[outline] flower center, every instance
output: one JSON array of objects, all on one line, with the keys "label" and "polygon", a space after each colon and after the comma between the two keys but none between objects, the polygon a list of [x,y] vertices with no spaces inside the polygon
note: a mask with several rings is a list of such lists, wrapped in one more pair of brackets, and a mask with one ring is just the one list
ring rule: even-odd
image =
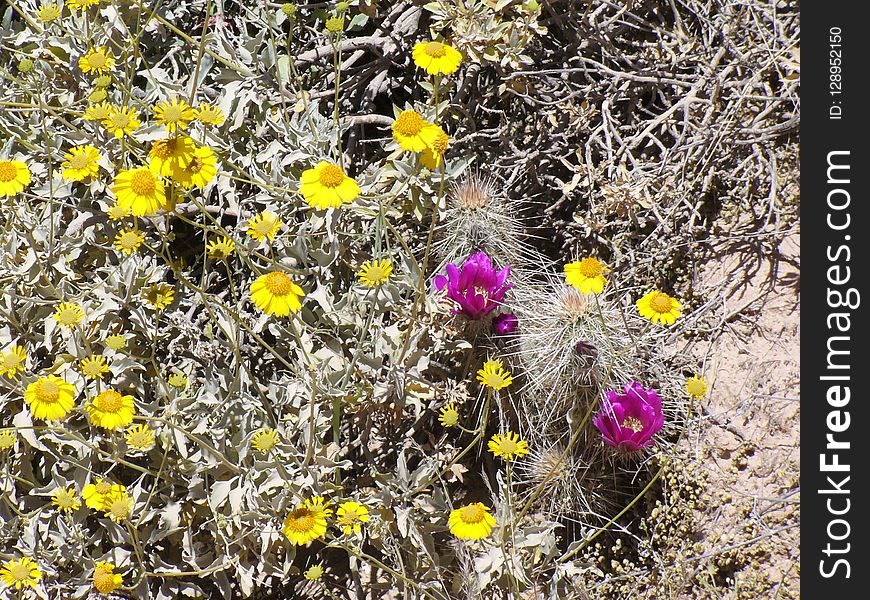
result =
[{"label": "flower center", "polygon": [[443,132],[439,132],[432,145],[432,150],[435,154],[439,155],[443,155],[446,151],[448,146],[449,140],[449,136]]},{"label": "flower center", "polygon": [[112,124],[113,128],[120,129],[125,129],[129,127],[131,120],[130,116],[125,113],[121,112],[115,112],[108,118]]},{"label": "flower center", "polygon": [[320,171],[319,180],[322,185],[330,188],[334,188],[340,185],[344,179],[345,175],[340,167],[333,165],[327,165]]},{"label": "flower center", "polygon": [[277,296],[282,296],[290,294],[292,291],[292,281],[289,276],[280,272],[273,272],[268,274],[265,280],[265,285],[269,292]]},{"label": "flower center", "polygon": [[445,56],[446,52],[445,45],[441,43],[432,41],[428,43],[425,48],[426,54],[434,58],[440,58]]},{"label": "flower center", "polygon": [[514,440],[507,438],[502,438],[501,442],[498,444],[503,454],[515,454],[519,450],[519,446]]},{"label": "flower center", "polygon": [[127,439],[128,443],[132,446],[139,448],[143,448],[151,444],[151,439],[147,430],[136,430],[131,433]]},{"label": "flower center", "polygon": [[120,236],[119,243],[123,248],[133,250],[138,245],[139,239],[138,235],[133,231],[127,231]]},{"label": "flower center", "polygon": [[121,394],[114,390],[106,390],[100,394],[95,398],[94,403],[100,411],[111,413],[116,413],[122,406],[123,402],[123,398]]},{"label": "flower center", "polygon": [[68,509],[73,507],[74,501],[74,497],[70,493],[63,489],[56,497],[56,503],[60,509]]},{"label": "flower center", "polygon": [[584,258],[580,263],[578,267],[581,274],[588,278],[592,278],[600,276],[602,273],[602,264],[597,260],[593,258]]},{"label": "flower center", "polygon": [[108,508],[108,510],[112,516],[119,520],[128,518],[130,513],[130,508],[129,504],[125,498],[117,498]]},{"label": "flower center", "polygon": [[106,481],[101,481],[95,485],[95,491],[97,494],[104,495],[111,491],[112,484]]},{"label": "flower center", "polygon": [[2,354],[2,361],[0,361],[0,366],[7,370],[16,368],[20,366],[21,362],[20,358],[15,352],[11,352],[8,354]]},{"label": "flower center", "polygon": [[130,188],[135,194],[145,196],[152,194],[156,188],[156,181],[153,175],[146,169],[139,169],[133,173],[130,179]]},{"label": "flower center", "polygon": [[253,228],[257,233],[264,236],[268,235],[271,231],[274,225],[272,221],[265,219],[260,221],[256,222]]},{"label": "flower center", "polygon": [[359,516],[356,509],[351,508],[346,510],[346,511],[342,516],[342,520],[347,524],[351,524],[355,523],[359,520]]},{"label": "flower center", "polygon": [[22,561],[7,566],[9,575],[16,581],[26,581],[30,579],[30,575],[31,567]]},{"label": "flower center", "polygon": [[7,182],[15,180],[17,176],[17,169],[15,165],[10,161],[0,161],[0,182]]},{"label": "flower center", "polygon": [[74,169],[86,169],[90,163],[90,159],[86,152],[82,152],[74,155],[70,161],[70,167]]},{"label": "flower center", "polygon": [[413,136],[418,135],[425,125],[425,121],[419,114],[412,110],[408,110],[402,112],[393,124],[393,128],[398,134],[406,136]]},{"label": "flower center", "polygon": [[188,167],[187,166],[187,171],[193,174],[196,174],[200,172],[204,165],[204,162],[202,158],[198,156],[194,156],[191,161]]},{"label": "flower center", "polygon": [[386,271],[381,266],[377,265],[372,265],[368,270],[367,279],[371,281],[380,281],[386,277]]},{"label": "flower center", "polygon": [[180,105],[168,105],[163,109],[162,116],[162,120],[165,122],[176,122],[181,121],[183,117],[182,106]]},{"label": "flower center", "polygon": [[100,591],[106,593],[113,591],[115,588],[115,584],[114,575],[112,571],[102,566],[97,566],[94,573],[94,586]]},{"label": "flower center", "polygon": [[672,309],[672,303],[670,298],[666,294],[658,293],[650,300],[650,306],[656,313],[669,313]]},{"label": "flower center", "polygon": [[102,68],[106,65],[107,61],[107,57],[100,52],[96,52],[87,57],[87,62],[89,66],[93,69],[98,69]]},{"label": "flower center", "polygon": [[56,382],[48,380],[50,381],[40,381],[36,389],[36,397],[40,402],[53,403],[59,399],[60,391],[60,386]]},{"label": "flower center", "polygon": [[174,154],[176,150],[177,146],[176,138],[169,138],[167,139],[155,141],[152,150],[153,155],[160,158],[165,158]]},{"label": "flower center", "polygon": [[635,417],[629,416],[623,420],[622,427],[629,429],[635,433],[639,432],[643,430],[643,425],[640,420]]},{"label": "flower center", "polygon": [[63,324],[70,325],[77,323],[79,319],[79,315],[75,309],[67,308],[63,308],[58,314],[57,318],[59,322]]},{"label": "flower center", "polygon": [[504,385],[505,381],[503,377],[497,373],[487,373],[484,377],[484,384],[490,387],[497,388]]},{"label": "flower center", "polygon": [[315,514],[307,508],[301,507],[291,512],[286,521],[286,524],[288,528],[296,532],[310,532],[315,526]]},{"label": "flower center", "polygon": [[472,504],[461,509],[461,515],[462,519],[465,523],[474,524],[481,522],[486,514],[482,507],[478,504]]}]

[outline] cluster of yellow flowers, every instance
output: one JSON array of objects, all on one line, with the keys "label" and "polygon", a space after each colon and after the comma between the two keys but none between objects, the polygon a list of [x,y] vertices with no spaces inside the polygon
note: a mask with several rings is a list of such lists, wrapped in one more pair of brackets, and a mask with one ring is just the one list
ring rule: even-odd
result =
[{"label": "cluster of yellow flowers", "polygon": [[[308,499],[301,503],[285,517],[282,531],[292,544],[299,545],[308,544],[326,534],[328,524],[327,520],[334,512],[320,495]],[[368,508],[363,504],[353,501],[346,501],[338,506],[336,513],[336,523],[345,535],[361,535],[362,525],[370,520]]]},{"label": "cluster of yellow flowers", "polygon": [[[37,563],[27,556],[17,559],[12,559],[5,562],[0,570],[0,580],[8,587],[19,591],[29,588],[35,588],[39,581],[43,578],[43,574]],[[95,563],[92,579],[93,587],[102,594],[110,594],[123,585],[123,575],[114,572],[117,566],[110,562],[100,561]]]}]

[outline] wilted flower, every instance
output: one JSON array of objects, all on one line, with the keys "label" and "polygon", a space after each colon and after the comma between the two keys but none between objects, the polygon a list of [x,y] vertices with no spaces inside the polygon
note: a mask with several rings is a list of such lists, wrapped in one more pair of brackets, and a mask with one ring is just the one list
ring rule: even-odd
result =
[{"label": "wilted flower", "polygon": [[503,313],[494,317],[492,321],[492,331],[498,335],[507,335],[515,332],[518,326],[518,317],[513,313]]},{"label": "wilted flower", "polygon": [[454,314],[463,314],[472,319],[479,319],[493,310],[500,304],[505,294],[514,284],[506,282],[511,272],[508,265],[499,271],[495,270],[489,256],[482,251],[468,257],[461,267],[451,262],[446,267],[447,276],[438,275],[433,279],[437,290],[447,289],[447,297],[457,305],[451,309]]},{"label": "wilted flower", "polygon": [[662,401],[653,389],[644,389],[638,382],[630,382],[624,388],[625,394],[620,394],[611,390],[606,391],[601,411],[593,418],[593,423],[602,433],[605,443],[625,451],[635,451],[653,444],[653,436],[662,428],[664,421],[662,410]]}]

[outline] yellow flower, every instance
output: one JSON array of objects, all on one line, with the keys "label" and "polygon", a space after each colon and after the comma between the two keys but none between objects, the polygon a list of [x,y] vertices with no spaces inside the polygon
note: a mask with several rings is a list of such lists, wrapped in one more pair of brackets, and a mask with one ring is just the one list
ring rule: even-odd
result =
[{"label": "yellow flower", "polygon": [[129,518],[133,510],[133,501],[125,489],[118,489],[118,486],[113,486],[113,489],[103,496],[101,509],[107,517],[111,518],[115,522],[120,522]]},{"label": "yellow flower", "polygon": [[102,103],[89,105],[85,112],[84,116],[85,120],[103,122],[115,111],[120,109],[117,107],[107,102],[100,102]]},{"label": "yellow flower", "polygon": [[264,454],[268,454],[271,450],[275,448],[279,440],[279,437],[275,429],[267,428],[258,431],[253,435],[251,445],[258,451]]},{"label": "yellow flower", "polygon": [[440,165],[447,150],[450,138],[441,128],[436,125],[438,128],[438,133],[431,146],[427,147],[423,152],[421,156],[421,162],[432,172]]},{"label": "yellow flower", "polygon": [[43,3],[36,12],[36,16],[39,21],[43,23],[50,23],[61,17],[61,5],[54,3]]},{"label": "yellow flower", "polygon": [[272,241],[283,224],[277,215],[269,211],[264,211],[248,221],[246,234],[261,242],[265,239]]},{"label": "yellow flower", "polygon": [[171,176],[174,169],[185,168],[190,164],[194,157],[196,146],[191,137],[182,135],[155,140],[149,153],[149,168],[154,174],[165,176]]},{"label": "yellow flower", "polygon": [[458,422],[459,414],[453,402],[451,402],[440,409],[439,421],[443,426],[448,428],[455,426]]},{"label": "yellow flower", "polygon": [[0,452],[8,450],[14,447],[16,440],[15,430],[9,429],[0,429]]},{"label": "yellow flower", "polygon": [[56,308],[53,314],[53,318],[59,322],[63,326],[71,328],[81,321],[86,316],[81,307],[80,304],[72,302],[61,302]]},{"label": "yellow flower", "polygon": [[138,114],[135,107],[112,107],[112,109],[102,123],[104,127],[118,139],[120,139],[125,135],[131,135],[141,124],[138,118]]},{"label": "yellow flower", "polygon": [[443,130],[439,127],[427,121],[417,112],[413,110],[404,110],[392,124],[393,137],[400,145],[403,150],[415,152],[421,152],[432,147]]},{"label": "yellow flower", "polygon": [[119,251],[129,255],[137,251],[144,240],[144,235],[136,229],[127,229],[119,232],[114,239],[114,246]]},{"label": "yellow flower", "polygon": [[307,500],[289,513],[285,519],[282,531],[292,544],[300,545],[309,543],[325,534],[327,527],[327,519],[333,512],[323,501],[323,497],[314,497]]},{"label": "yellow flower", "polygon": [[462,54],[450,46],[436,41],[430,42],[422,42],[415,44],[412,54],[415,64],[419,67],[426,70],[428,74],[434,75],[439,73],[448,75],[454,73],[462,61]]},{"label": "yellow flower", "polygon": [[98,88],[105,88],[109,87],[112,83],[113,79],[111,75],[107,74],[108,75],[102,75],[98,77],[94,80],[94,85]]},{"label": "yellow flower", "polygon": [[215,260],[222,260],[231,256],[235,249],[235,245],[234,241],[227,237],[223,237],[212,241],[206,245],[206,249],[208,257]]},{"label": "yellow flower", "polygon": [[300,297],[305,295],[302,289],[292,281],[288,275],[278,270],[258,277],[250,286],[251,299],[257,307],[265,313],[277,316],[286,316],[301,309]]},{"label": "yellow flower", "polygon": [[197,147],[189,164],[185,167],[173,166],[171,175],[173,180],[182,185],[188,187],[195,185],[201,189],[205,187],[209,182],[213,180],[217,172],[216,165],[216,158],[214,153],[209,147]]},{"label": "yellow flower", "polygon": [[127,340],[125,336],[118,334],[112,334],[105,339],[105,345],[113,350],[118,351],[126,347]]},{"label": "yellow flower", "polygon": [[105,373],[109,373],[109,368],[107,364],[106,358],[101,355],[93,355],[83,359],[80,363],[80,369],[87,379],[97,379],[102,380]]},{"label": "yellow flower", "polygon": [[83,10],[91,6],[100,4],[101,0],[66,0],[66,5],[72,10]]},{"label": "yellow flower", "polygon": [[96,483],[92,483],[85,486],[82,492],[82,496],[87,507],[96,510],[103,510],[104,505],[104,501],[109,494],[113,491],[126,491],[125,485],[115,484],[97,477]]},{"label": "yellow flower", "polygon": [[128,429],[125,438],[128,446],[137,450],[144,450],[150,447],[154,442],[154,432],[147,424],[140,424],[139,425],[135,425]]},{"label": "yellow flower", "polygon": [[87,178],[97,176],[99,169],[98,161],[102,159],[98,151],[93,145],[81,145],[72,148],[64,155],[65,161],[60,165],[64,168],[62,172],[62,177],[67,180],[74,181],[82,181]]},{"label": "yellow flower", "polygon": [[344,26],[344,19],[339,17],[332,17],[326,20],[325,25],[326,30],[332,33],[337,33],[343,30]]},{"label": "yellow flower", "polygon": [[313,565],[304,572],[304,577],[308,580],[312,580],[312,581],[320,579],[325,571],[321,565]]},{"label": "yellow flower", "polygon": [[31,174],[29,168],[25,163],[20,161],[0,160],[0,196],[4,196],[11,197],[21,192],[31,181]]},{"label": "yellow flower", "polygon": [[157,123],[165,126],[167,131],[171,133],[177,131],[187,129],[187,123],[197,117],[195,111],[182,99],[175,98],[171,101],[165,101],[154,106],[154,118]]},{"label": "yellow flower", "polygon": [[529,453],[528,444],[527,440],[520,440],[518,434],[509,431],[504,435],[496,434],[492,436],[488,444],[488,449],[495,457],[502,457],[505,461],[510,461],[517,457],[523,457]]},{"label": "yellow flower", "polygon": [[168,384],[177,389],[181,389],[187,386],[188,380],[187,376],[185,374],[176,372],[171,374],[168,378]]},{"label": "yellow flower", "polygon": [[477,379],[481,384],[494,390],[500,390],[512,384],[512,377],[510,373],[504,369],[501,359],[489,359],[484,364],[483,368],[477,371]]},{"label": "yellow flower", "polygon": [[320,161],[315,168],[306,170],[302,173],[300,191],[307,204],[318,210],[323,210],[327,208],[339,208],[344,203],[351,202],[360,195],[361,191],[355,180],[347,176],[341,167],[325,161]]},{"label": "yellow flower", "polygon": [[700,376],[695,375],[686,380],[685,388],[688,394],[693,398],[702,399],[708,394],[708,386],[706,380]]},{"label": "yellow flower", "polygon": [[107,91],[103,88],[98,87],[88,95],[88,101],[92,103],[99,103],[105,101],[107,97]]},{"label": "yellow flower", "polygon": [[121,574],[114,573],[115,565],[107,562],[98,562],[95,567],[93,577],[93,583],[95,588],[101,593],[106,594],[110,594],[123,585],[123,578]]},{"label": "yellow flower", "polygon": [[370,288],[378,286],[382,284],[388,280],[393,271],[393,266],[390,260],[386,259],[382,260],[366,261],[360,268],[357,274],[362,284]]},{"label": "yellow flower", "polygon": [[98,394],[85,408],[93,425],[110,430],[115,430],[127,426],[132,422],[135,411],[133,395],[124,395],[113,389],[109,388]]},{"label": "yellow flower", "polygon": [[489,512],[489,508],[482,503],[477,502],[452,510],[449,516],[448,524],[451,533],[461,539],[475,540],[488,537],[496,523],[495,519]]},{"label": "yellow flower", "polygon": [[106,213],[110,220],[115,221],[123,219],[132,215],[132,209],[128,206],[123,206],[116,202],[116,203],[107,209]]},{"label": "yellow flower", "polygon": [[36,563],[31,559],[27,557],[23,557],[20,559],[13,559],[6,562],[0,570],[0,577],[6,586],[10,588],[14,587],[17,591],[23,588],[33,588],[43,576]]},{"label": "yellow flower", "polygon": [[608,271],[607,267],[595,258],[587,257],[580,261],[576,261],[565,265],[564,270],[567,283],[574,287],[582,293],[586,294],[593,293],[600,294],[608,281],[603,274]]},{"label": "yellow flower", "polygon": [[166,206],[166,196],[163,182],[156,177],[147,167],[139,167],[133,169],[123,170],[116,175],[114,182],[113,191],[117,198],[118,204],[122,207],[130,209],[134,216],[144,216],[149,215]]},{"label": "yellow flower", "polygon": [[49,375],[45,377],[41,377],[27,387],[24,393],[24,398],[33,417],[46,420],[59,420],[68,414],[74,404],[75,387],[56,375]]},{"label": "yellow flower", "polygon": [[102,74],[112,69],[115,63],[115,58],[110,54],[105,46],[97,48],[92,48],[86,55],[81,57],[78,62],[79,67],[85,74],[93,73]]},{"label": "yellow flower", "polygon": [[194,112],[197,120],[206,125],[221,125],[225,120],[225,116],[221,109],[210,103],[201,103]]},{"label": "yellow flower", "polygon": [[162,310],[169,306],[174,299],[174,291],[170,285],[161,282],[150,286],[143,291],[143,297],[148,304],[153,308],[157,310]]},{"label": "yellow flower", "polygon": [[81,502],[78,497],[75,488],[70,486],[66,488],[60,487],[56,488],[52,494],[52,503],[59,511],[69,513],[78,510],[81,506]]},{"label": "yellow flower", "polygon": [[341,504],[336,511],[337,523],[344,533],[349,535],[353,533],[356,534],[361,534],[361,524],[369,521],[369,512],[366,506],[354,501],[348,501]]},{"label": "yellow flower", "polygon": [[638,300],[636,304],[640,314],[644,317],[655,323],[672,324],[680,317],[681,304],[675,299],[662,292],[654,291],[648,293]]},{"label": "yellow flower", "polygon": [[0,376],[4,375],[12,379],[19,371],[24,371],[24,366],[27,356],[26,351],[20,345],[15,344],[7,351],[0,354]]}]

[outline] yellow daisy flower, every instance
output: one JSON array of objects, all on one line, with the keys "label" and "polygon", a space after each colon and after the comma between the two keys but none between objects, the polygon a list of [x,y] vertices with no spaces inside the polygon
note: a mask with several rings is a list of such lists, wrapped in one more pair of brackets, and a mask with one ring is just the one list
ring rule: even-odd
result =
[{"label": "yellow daisy flower", "polygon": [[81,507],[81,502],[77,495],[75,488],[71,486],[66,488],[60,487],[56,488],[52,494],[52,504],[61,512],[70,513],[77,510]]},{"label": "yellow daisy flower", "polygon": [[127,426],[132,422],[135,411],[133,395],[124,395],[113,389],[109,388],[98,394],[85,408],[93,425],[110,430],[115,430]]},{"label": "yellow daisy flower", "polygon": [[24,399],[30,411],[34,418],[48,420],[59,420],[69,413],[74,404],[75,387],[61,378],[54,375],[49,375],[45,377],[40,377],[34,382],[28,385],[24,393]]},{"label": "yellow daisy flower", "polygon": [[102,122],[103,126],[119,140],[125,135],[132,136],[133,132],[141,125],[136,108],[134,107],[112,107],[112,109],[106,118]]},{"label": "yellow daisy flower", "polygon": [[609,269],[602,263],[593,257],[588,257],[581,260],[566,264],[564,267],[564,271],[567,283],[574,287],[582,293],[587,294],[593,293],[600,294],[607,282],[607,280],[604,275]]},{"label": "yellow daisy flower", "polygon": [[118,334],[112,334],[105,339],[105,345],[115,351],[119,351],[125,348],[127,343],[127,340],[125,336]]},{"label": "yellow daisy flower", "polygon": [[129,495],[125,489],[117,489],[114,485],[112,489],[103,497],[101,508],[102,512],[108,517],[115,522],[120,522],[129,519],[134,507],[133,500]]},{"label": "yellow daisy flower", "polygon": [[212,259],[217,260],[222,260],[227,258],[232,255],[235,249],[235,245],[234,241],[227,237],[223,237],[212,241],[206,245],[207,256]]},{"label": "yellow daisy flower", "polygon": [[110,220],[115,221],[123,219],[128,217],[132,215],[132,210],[130,206],[123,206],[116,202],[105,211]]},{"label": "yellow daisy flower", "polygon": [[172,179],[178,183],[186,187],[195,186],[201,189],[214,179],[217,173],[216,164],[216,158],[214,153],[209,147],[197,147],[190,162],[186,167],[172,166]]},{"label": "yellow daisy flower", "polygon": [[221,125],[225,120],[225,116],[221,109],[210,103],[201,103],[194,112],[197,120],[206,125]]},{"label": "yellow daisy flower", "polygon": [[648,293],[638,300],[636,304],[640,314],[644,317],[655,323],[672,324],[681,316],[681,304],[675,299],[662,292],[653,291]]},{"label": "yellow daisy flower", "polygon": [[193,120],[196,116],[195,111],[182,99],[176,98],[170,101],[165,101],[158,104],[154,107],[154,118],[157,123],[165,126],[169,133],[187,129],[187,123]]},{"label": "yellow daisy flower", "polygon": [[119,251],[129,255],[135,252],[137,252],[140,246],[144,241],[144,235],[136,229],[129,229],[125,230],[121,230],[114,239],[114,247]]},{"label": "yellow daisy flower", "polygon": [[495,518],[489,513],[490,509],[482,503],[477,502],[452,510],[449,516],[448,524],[451,533],[461,539],[475,540],[488,537],[496,523]]},{"label": "yellow daisy flower", "polygon": [[493,435],[488,444],[488,450],[496,457],[501,457],[507,461],[513,460],[517,457],[523,457],[529,453],[528,444],[527,440],[520,440],[519,435],[509,431],[503,435],[497,434]]},{"label": "yellow daisy flower", "polygon": [[480,384],[495,390],[500,390],[509,386],[512,382],[512,375],[504,369],[502,360],[498,359],[489,359],[484,364],[482,369],[478,370],[477,375],[477,379]]},{"label": "yellow daisy flower", "polygon": [[112,69],[115,63],[115,58],[108,51],[107,47],[103,46],[97,48],[93,48],[85,55],[80,58],[78,62],[79,67],[84,73],[88,74],[93,73],[102,74]]},{"label": "yellow daisy flower", "polygon": [[118,204],[122,207],[129,208],[134,216],[144,216],[149,215],[166,206],[165,184],[146,167],[139,167],[133,169],[123,170],[118,173],[114,180],[113,191],[117,198]]},{"label": "yellow daisy flower", "polygon": [[329,208],[339,208],[345,203],[353,201],[361,192],[359,186],[355,180],[347,176],[341,167],[325,161],[321,161],[312,169],[305,170],[301,176],[300,192],[307,203],[315,209],[322,210]]},{"label": "yellow daisy flower", "polygon": [[307,500],[289,513],[285,519],[282,531],[292,544],[299,545],[306,544],[321,537],[326,533],[327,525],[327,518],[334,512],[324,502],[322,497],[314,497]]},{"label": "yellow daisy flower", "polygon": [[424,149],[421,158],[422,164],[432,172],[440,165],[447,150],[450,138],[441,128],[436,125],[438,128],[438,133],[431,146]]},{"label": "yellow daisy flower", "polygon": [[0,196],[11,197],[21,192],[31,181],[31,174],[29,168],[24,162],[11,160],[0,160]]},{"label": "yellow daisy flower", "polygon": [[20,371],[24,370],[24,366],[27,356],[26,351],[20,345],[15,344],[7,351],[0,354],[0,376],[5,376],[12,378]]},{"label": "yellow daisy flower", "polygon": [[101,594],[110,594],[123,585],[123,578],[121,574],[114,573],[115,565],[107,562],[98,562],[95,567],[93,577],[93,585]]},{"label": "yellow daisy flower", "polygon": [[100,4],[101,0],[66,0],[66,4],[71,10],[75,11],[87,9],[88,7]]},{"label": "yellow daisy flower", "polygon": [[105,357],[101,355],[93,355],[83,359],[80,363],[80,369],[87,379],[97,379],[102,380],[104,375],[110,371]]},{"label": "yellow daisy flower", "polygon": [[251,445],[259,452],[263,454],[267,454],[276,447],[279,440],[278,432],[275,429],[268,428],[257,431],[252,438]]},{"label": "yellow daisy flower", "polygon": [[248,221],[246,234],[261,242],[265,239],[272,241],[283,224],[279,217],[276,214],[269,211],[264,211]]},{"label": "yellow daisy flower", "polygon": [[440,409],[439,421],[441,425],[447,428],[455,426],[458,422],[459,414],[455,406],[455,403],[451,402]]},{"label": "yellow daisy flower", "polygon": [[155,435],[153,430],[146,424],[139,424],[133,426],[127,430],[125,437],[128,447],[138,450],[146,450],[154,443]]},{"label": "yellow daisy flower", "polygon": [[161,310],[166,308],[174,301],[174,291],[170,285],[161,282],[150,286],[142,292],[142,297],[150,306],[156,310]]},{"label": "yellow daisy flower", "polygon": [[25,588],[32,588],[36,586],[38,582],[42,577],[42,573],[35,562],[26,556],[19,559],[13,559],[5,562],[0,570],[0,577],[6,586],[18,590]]},{"label": "yellow daisy flower", "polygon": [[107,88],[113,83],[113,77],[109,74],[105,74],[107,75],[102,75],[98,77],[94,80],[94,85],[98,88]]},{"label": "yellow daisy flower", "polygon": [[440,127],[427,121],[417,112],[413,110],[404,110],[392,124],[393,137],[400,145],[403,150],[415,152],[421,152],[435,145],[436,140],[443,131]]},{"label": "yellow daisy flower", "polygon": [[92,103],[98,103],[102,102],[106,100],[108,95],[106,89],[98,87],[88,95],[88,101]]},{"label": "yellow daisy flower", "polygon": [[17,438],[14,430],[10,429],[0,429],[0,452],[4,451],[9,450],[14,447]]},{"label": "yellow daisy flower", "polygon": [[82,181],[87,178],[92,177],[96,177],[99,171],[99,166],[98,161],[102,159],[98,151],[93,145],[82,145],[71,148],[64,156],[65,160],[61,165],[63,167],[62,176],[64,179],[72,181]]},{"label": "yellow daisy flower", "polygon": [[363,285],[370,288],[379,286],[388,280],[393,271],[393,266],[390,260],[384,259],[382,260],[366,261],[361,266],[357,275]]},{"label": "yellow daisy flower", "polygon": [[94,510],[103,510],[104,502],[106,498],[113,490],[118,491],[125,491],[126,487],[119,484],[113,484],[109,481],[97,477],[96,483],[92,483],[85,486],[82,492],[82,496],[87,507]]},{"label": "yellow daisy flower", "polygon": [[369,521],[369,512],[366,506],[354,501],[348,501],[341,504],[336,511],[337,523],[344,533],[348,535],[353,534],[361,534],[361,524]]},{"label": "yellow daisy flower", "polygon": [[53,314],[53,318],[63,326],[71,328],[80,322],[86,316],[80,304],[73,302],[61,302],[56,308]]},{"label": "yellow daisy flower", "polygon": [[168,378],[168,384],[177,389],[181,389],[187,386],[188,380],[187,376],[185,374],[176,372],[171,374]]},{"label": "yellow daisy flower", "polygon": [[155,174],[163,176],[171,176],[175,169],[182,169],[188,166],[193,159],[196,151],[196,145],[190,137],[182,135],[168,137],[163,139],[155,140],[149,153],[149,168]]},{"label": "yellow daisy flower", "polygon": [[91,104],[86,110],[84,116],[85,120],[103,122],[115,111],[119,110],[119,107],[113,105],[107,102],[102,102],[98,104]]},{"label": "yellow daisy flower", "polygon": [[305,295],[302,289],[292,281],[286,273],[276,271],[258,277],[250,286],[251,299],[257,307],[265,313],[277,316],[286,316],[301,309],[300,297]]},{"label": "yellow daisy flower", "polygon": [[344,26],[344,19],[340,17],[331,17],[326,20],[325,24],[325,28],[328,32],[333,33],[337,33],[343,30]]},{"label": "yellow daisy flower", "polygon": [[708,386],[706,380],[700,376],[695,375],[686,380],[685,388],[688,394],[693,398],[702,399],[708,394]]},{"label": "yellow daisy flower", "polygon": [[324,573],[324,568],[320,565],[313,565],[303,572],[305,579],[313,581],[321,578]]},{"label": "yellow daisy flower", "polygon": [[449,45],[435,41],[429,42],[422,42],[415,44],[412,54],[415,64],[419,67],[426,70],[428,74],[432,75],[437,74],[444,74],[448,75],[454,73],[462,61],[462,57],[461,53]]},{"label": "yellow daisy flower", "polygon": [[61,16],[61,6],[56,3],[43,3],[36,12],[36,16],[39,21],[47,24],[53,22]]}]

